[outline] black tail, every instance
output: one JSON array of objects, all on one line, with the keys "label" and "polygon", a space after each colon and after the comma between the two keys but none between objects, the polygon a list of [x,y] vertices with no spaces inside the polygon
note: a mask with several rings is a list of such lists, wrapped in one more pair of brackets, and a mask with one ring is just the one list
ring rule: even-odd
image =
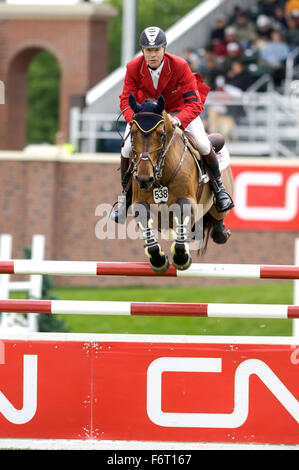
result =
[{"label": "black tail", "polygon": [[[198,256],[203,256],[206,252],[208,245],[209,240],[211,237],[211,233],[213,229],[217,223],[217,220],[213,218],[211,214],[210,213],[206,213],[203,218],[204,219],[198,222],[198,223],[202,224],[202,236],[201,245],[197,252]],[[192,230],[192,232],[195,232],[195,225]]]}]

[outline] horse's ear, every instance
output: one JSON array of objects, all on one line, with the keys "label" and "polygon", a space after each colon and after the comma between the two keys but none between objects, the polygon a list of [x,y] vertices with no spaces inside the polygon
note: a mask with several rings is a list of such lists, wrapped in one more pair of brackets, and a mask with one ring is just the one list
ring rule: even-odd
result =
[{"label": "horse's ear", "polygon": [[137,102],[132,92],[130,92],[129,99],[129,104],[132,110],[136,113],[140,111],[140,104],[138,103]]},{"label": "horse's ear", "polygon": [[160,95],[157,102],[157,111],[159,114],[163,114],[162,113],[165,107],[165,101],[163,96],[161,95]]}]

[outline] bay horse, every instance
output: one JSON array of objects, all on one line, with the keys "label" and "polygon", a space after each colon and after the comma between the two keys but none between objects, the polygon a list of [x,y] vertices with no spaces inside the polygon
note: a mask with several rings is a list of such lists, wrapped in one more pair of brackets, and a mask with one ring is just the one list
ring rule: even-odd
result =
[{"label": "bay horse", "polygon": [[[169,227],[175,233],[174,240],[171,246],[172,262],[176,270],[185,270],[192,264],[192,258],[190,252],[190,241],[192,234],[188,227],[195,228],[197,223],[201,223],[206,237],[212,236],[216,243],[225,243],[230,235],[230,231],[225,229],[223,221],[229,211],[219,213],[214,206],[214,200],[208,177],[203,167],[203,162],[199,163],[200,156],[190,144],[184,132],[172,124],[169,116],[166,112],[164,99],[161,94],[157,101],[147,100],[140,105],[131,92],[129,99],[129,104],[134,113],[131,124],[130,135],[132,147],[131,161],[128,172],[132,175],[132,203],[133,213],[143,236],[145,252],[154,271],[160,273],[167,271],[170,265],[168,257],[164,252],[157,239],[153,220],[152,207],[166,206],[174,208],[168,219]],[[222,180],[228,193],[233,197],[233,179],[230,165],[221,172]],[[161,213],[159,210],[156,230],[162,231]]]}]

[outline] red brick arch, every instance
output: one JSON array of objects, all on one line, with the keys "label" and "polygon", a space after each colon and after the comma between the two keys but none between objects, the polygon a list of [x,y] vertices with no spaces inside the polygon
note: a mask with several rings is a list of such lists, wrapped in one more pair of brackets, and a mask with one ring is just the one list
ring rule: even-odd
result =
[{"label": "red brick arch", "polygon": [[68,140],[69,122],[69,113],[71,102],[85,95],[86,91],[96,84],[107,75],[108,50],[107,37],[107,22],[116,12],[105,5],[95,5],[83,3],[69,7],[63,6],[56,7],[48,6],[39,7],[34,6],[0,5],[0,38],[1,42],[0,61],[0,79],[5,83],[5,104],[0,106],[0,149],[18,150],[23,148],[26,143],[27,80],[28,68],[35,55],[43,50],[49,51],[57,60],[61,71],[60,96],[60,109],[59,132],[62,142]]},{"label": "red brick arch", "polygon": [[24,143],[26,142],[26,130],[27,94],[27,81],[28,69],[35,56],[44,49],[37,46],[32,47],[28,46],[28,48],[24,49],[16,54],[9,62],[6,78],[6,103],[7,107],[6,112],[8,127],[8,131],[6,135],[6,141],[9,149],[16,149],[16,143],[20,144],[20,148],[24,147]]}]

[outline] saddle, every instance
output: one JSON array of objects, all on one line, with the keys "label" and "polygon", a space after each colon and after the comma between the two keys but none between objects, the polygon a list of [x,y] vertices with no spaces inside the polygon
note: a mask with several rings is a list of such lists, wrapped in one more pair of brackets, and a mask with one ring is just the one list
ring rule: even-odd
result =
[{"label": "saddle", "polygon": [[[216,153],[217,153],[221,150],[224,145],[225,141],[223,136],[221,134],[217,133],[212,133],[214,134],[209,134],[208,137]],[[184,131],[184,135],[187,137],[188,141],[188,146],[190,150],[196,152],[198,155],[198,160],[200,160],[201,159],[199,151],[196,140],[193,134],[187,131]]]}]

